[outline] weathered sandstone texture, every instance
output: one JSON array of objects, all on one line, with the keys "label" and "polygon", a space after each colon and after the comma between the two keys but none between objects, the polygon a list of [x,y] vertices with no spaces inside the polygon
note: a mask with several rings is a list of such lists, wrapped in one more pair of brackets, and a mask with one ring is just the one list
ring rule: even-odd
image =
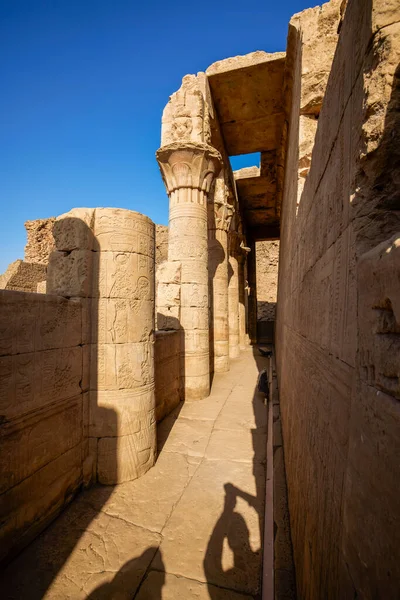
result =
[{"label": "weathered sandstone texture", "polygon": [[154,224],[146,217],[127,209],[75,209],[57,218],[53,231],[57,249],[50,256],[47,285],[49,293],[82,298],[87,310],[83,359],[89,366],[89,374],[82,383],[83,389],[88,392],[88,431],[86,467],[89,480],[95,472],[100,483],[111,484],[136,478],[148,470],[154,463],[156,449],[154,379]]},{"label": "weathered sandstone texture", "polygon": [[[290,24],[286,84],[291,101],[288,112],[289,132],[281,230],[276,347],[291,525],[299,597],[312,599],[363,598],[399,598],[400,565],[398,558],[400,519],[397,485],[399,478],[400,382],[400,252],[399,186],[400,176],[399,102],[400,10],[398,0],[349,0],[343,19],[340,15],[340,2],[333,1],[295,16]],[[336,45],[336,33],[340,21],[340,34]],[[317,122],[309,120],[320,112]]]},{"label": "weathered sandstone texture", "polygon": [[37,291],[38,284],[46,278],[46,265],[30,263],[20,260],[16,260],[15,262],[11,263],[4,274],[0,276],[0,289],[29,292],[36,292]]},{"label": "weathered sandstone texture", "polygon": [[46,219],[39,219],[25,222],[25,228],[27,232],[27,243],[25,247],[25,254],[24,261],[31,263],[37,263],[47,265],[50,253],[55,249],[55,246],[52,231],[55,221],[55,217],[51,217]]},{"label": "weathered sandstone texture", "polygon": [[261,241],[256,244],[256,265],[257,287],[257,317],[258,321],[274,321],[277,296],[278,270],[279,256],[279,241]]},{"label": "weathered sandstone texture", "polygon": [[181,308],[181,264],[178,260],[174,262],[164,262],[160,264],[156,272],[156,325],[158,330],[176,330],[181,329],[180,320]]},{"label": "weathered sandstone texture", "polygon": [[157,331],[155,335],[155,387],[156,409],[156,420],[160,421],[172,411],[180,402],[180,377],[181,335],[180,331]]},{"label": "weathered sandstone texture", "polygon": [[1,452],[0,459],[0,561],[10,556],[34,538],[71,498],[83,481],[84,414],[85,394],[81,386],[84,376],[83,346],[84,336],[82,324],[85,307],[82,300],[2,290],[0,294],[0,421]]},{"label": "weathered sandstone texture", "polygon": [[162,225],[155,225],[155,263],[157,267],[168,259],[168,226]]},{"label": "weathered sandstone texture", "polygon": [[45,287],[43,284],[46,278],[46,267],[48,263],[49,254],[54,249],[54,239],[52,233],[52,228],[56,218],[52,217],[48,219],[42,219],[31,221],[26,221],[25,225],[28,240],[25,249],[25,256],[23,261],[19,259],[9,265],[5,273],[0,276],[0,289],[4,289],[18,291],[46,293]]},{"label": "weathered sandstone texture", "polygon": [[229,278],[228,291],[229,330],[229,358],[237,358],[240,352],[239,339],[239,273],[238,256],[240,252],[240,240],[239,236],[236,232],[232,232],[230,237],[228,277]]},{"label": "weathered sandstone texture", "polygon": [[210,372],[225,372],[229,370],[230,345],[229,318],[229,303],[228,234],[235,209],[229,201],[229,191],[222,174],[216,180],[214,193],[208,204],[208,260],[210,307],[210,333],[211,337],[210,350]]}]

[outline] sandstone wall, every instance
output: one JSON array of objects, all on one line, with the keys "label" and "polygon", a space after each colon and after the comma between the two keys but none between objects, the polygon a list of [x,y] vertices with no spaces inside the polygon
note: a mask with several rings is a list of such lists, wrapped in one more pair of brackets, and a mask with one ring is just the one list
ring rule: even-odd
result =
[{"label": "sandstone wall", "polygon": [[11,263],[4,274],[0,276],[0,289],[12,290],[17,291],[34,292],[38,292],[38,284],[46,279],[46,265],[30,263],[21,260],[17,260]]},{"label": "sandstone wall", "polygon": [[52,231],[55,221],[55,217],[51,217],[46,219],[39,219],[25,222],[25,228],[27,232],[27,243],[25,247],[25,254],[24,261],[31,263],[35,263],[47,265],[48,263],[50,253],[55,249],[55,244]]},{"label": "sandstone wall", "polygon": [[180,369],[181,331],[157,331],[155,338],[155,383],[156,405],[156,418],[159,422],[176,407],[180,402]]},{"label": "sandstone wall", "polygon": [[0,561],[19,549],[35,537],[69,500],[83,481],[84,398],[81,385],[83,377],[82,328],[83,305],[80,300],[68,300],[57,297],[0,290],[0,435],[1,439],[0,472]]},{"label": "sandstone wall", "polygon": [[156,268],[163,262],[168,260],[168,226],[162,225],[155,225],[155,246],[156,244],[155,256]]},{"label": "sandstone wall", "polygon": [[279,257],[279,241],[264,241],[256,243],[256,266],[257,288],[257,319],[260,321],[275,321],[275,310],[277,298],[278,269]]},{"label": "sandstone wall", "polygon": [[[291,523],[299,598],[315,599],[362,598],[398,598],[400,571],[398,558],[400,513],[396,483],[399,479],[400,425],[400,278],[400,233],[398,183],[400,175],[399,104],[400,10],[397,0],[348,0],[336,53],[329,41],[335,38],[341,2],[331,2],[294,18],[289,28],[287,84],[292,92],[282,219],[276,345]],[[313,136],[303,128],[304,107],[312,106],[313,89],[322,91],[327,80],[327,87],[316,129],[315,146]],[[310,162],[306,173],[301,173],[305,147]],[[309,26],[314,33],[312,39],[306,34]]]},{"label": "sandstone wall", "polygon": [[38,292],[45,293],[46,290],[45,285],[47,266],[50,254],[54,247],[54,240],[52,231],[55,220],[54,216],[47,219],[41,219],[25,222],[25,226],[27,233],[27,244],[25,248],[25,256],[23,261],[19,259],[10,264],[5,273],[0,276],[0,289],[30,292]]}]

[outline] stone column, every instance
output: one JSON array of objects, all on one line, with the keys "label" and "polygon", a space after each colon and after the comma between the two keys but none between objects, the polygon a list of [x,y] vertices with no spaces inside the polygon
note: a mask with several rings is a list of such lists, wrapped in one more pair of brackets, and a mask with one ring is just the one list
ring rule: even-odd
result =
[{"label": "stone column", "polygon": [[238,258],[238,272],[239,294],[239,345],[241,350],[245,349],[247,345],[246,326],[246,291],[245,268],[246,256],[248,255],[244,252],[240,252]]},{"label": "stone column", "polygon": [[175,142],[160,148],[157,152],[157,158],[170,200],[168,262],[181,262],[181,303],[180,314],[182,333],[182,356],[181,367],[182,391],[185,400],[196,400],[208,397],[210,386],[209,343],[209,305],[208,270],[207,199],[214,179],[221,167],[221,157],[215,149],[205,143],[183,142]]},{"label": "stone column", "polygon": [[249,243],[250,251],[248,255],[247,267],[248,271],[248,283],[249,287],[248,306],[248,331],[251,343],[253,344],[257,343],[257,300],[256,277],[256,248],[254,240],[250,240]]},{"label": "stone column", "polygon": [[229,270],[228,302],[229,316],[229,354],[230,358],[236,358],[240,355],[239,338],[239,279],[238,256],[239,237],[236,231],[231,231],[230,235]]},{"label": "stone column", "polygon": [[228,232],[234,210],[233,206],[228,203],[228,191],[223,176],[219,176],[216,181],[214,195],[209,201],[209,218],[208,222],[209,246],[209,275],[211,314],[210,327],[211,349],[211,369],[218,374],[229,370],[229,336],[228,313]]},{"label": "stone column", "polygon": [[156,461],[156,433],[154,383],[154,224],[145,216],[131,211],[119,209],[77,209],[58,218],[53,230],[57,249],[50,257],[48,282],[49,292],[69,296],[86,296],[86,309],[83,320],[86,344],[84,348],[85,377],[81,384],[83,390],[89,390],[85,411],[87,423],[89,449],[88,454],[99,483],[113,484],[134,479],[146,472]]}]

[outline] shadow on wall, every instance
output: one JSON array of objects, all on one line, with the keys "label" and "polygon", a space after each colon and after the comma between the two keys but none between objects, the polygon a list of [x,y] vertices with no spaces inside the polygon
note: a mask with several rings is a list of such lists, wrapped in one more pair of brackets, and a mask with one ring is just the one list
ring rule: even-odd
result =
[{"label": "shadow on wall", "polygon": [[[242,490],[233,482],[227,482],[223,485],[225,494],[224,508],[214,528],[209,540],[203,564],[210,598],[214,600],[221,598],[221,587],[239,591],[256,596],[261,593],[261,581],[262,571],[266,469],[266,458],[267,410],[264,400],[264,395],[255,386],[252,403],[253,416],[243,414],[243,419],[253,421],[255,428],[251,430],[253,450],[253,473],[256,493],[254,495]],[[259,371],[267,367],[267,360],[261,356],[257,356],[258,350],[254,348],[254,356]],[[226,543],[229,548],[232,556],[231,565],[224,564],[226,555]],[[253,510],[256,515],[258,528],[254,523]],[[247,508],[241,502],[246,502]],[[245,404],[243,410],[248,409]],[[242,397],[239,401],[242,405]]]},{"label": "shadow on wall", "polygon": [[[156,416],[157,422],[161,421],[178,406],[184,401],[185,391],[185,331],[178,318],[166,315],[161,313],[157,313],[156,320],[159,328],[156,334],[155,369],[155,388]],[[175,347],[176,337],[177,335],[178,348]],[[164,353],[168,354],[167,358]],[[163,336],[162,340],[159,336]]]},{"label": "shadow on wall", "polygon": [[[226,318],[227,306],[227,297],[226,300],[226,306],[221,305],[221,299],[224,300],[221,296],[220,284],[216,281],[216,277],[222,275],[220,267],[225,261],[227,270],[229,267],[227,248],[225,249],[218,238],[214,199],[216,182],[214,182],[213,189],[207,204],[208,234],[208,277],[209,299],[209,358],[210,380],[210,390],[211,388],[215,372],[216,361],[221,360],[221,356],[215,356],[216,345],[215,342],[216,331],[218,331],[218,344],[217,348],[220,352],[221,338],[222,330],[227,329],[223,332],[228,340],[228,326]],[[218,232],[227,239],[227,232]],[[228,343],[225,351],[228,352]]]}]

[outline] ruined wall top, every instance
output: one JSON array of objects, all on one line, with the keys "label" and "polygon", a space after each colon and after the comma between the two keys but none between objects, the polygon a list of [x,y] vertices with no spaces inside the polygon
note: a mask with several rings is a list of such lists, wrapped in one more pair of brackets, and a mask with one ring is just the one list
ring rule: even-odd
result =
[{"label": "ruined wall top", "polygon": [[27,233],[27,243],[25,247],[25,254],[24,261],[31,263],[35,263],[47,265],[48,263],[50,253],[54,250],[55,244],[52,232],[55,221],[55,217],[49,217],[51,218],[33,220],[24,222]]},{"label": "ruined wall top", "polygon": [[321,5],[307,9],[294,15],[291,19],[289,25],[288,50],[288,65],[289,69],[293,50],[293,42],[292,33],[294,29],[301,35],[302,61],[302,85],[300,103],[300,114],[307,115],[318,115],[321,109],[322,104],[334,54],[338,39],[338,28],[344,8],[343,0],[331,0]]},{"label": "ruined wall top", "polygon": [[211,97],[208,85],[206,74],[201,72],[196,75],[187,75],[183,77],[182,84],[179,90],[170,96],[169,101],[164,110],[162,118],[161,146],[170,144],[174,142],[191,142],[209,144],[211,140],[211,135],[210,112],[212,112],[212,106]]}]

